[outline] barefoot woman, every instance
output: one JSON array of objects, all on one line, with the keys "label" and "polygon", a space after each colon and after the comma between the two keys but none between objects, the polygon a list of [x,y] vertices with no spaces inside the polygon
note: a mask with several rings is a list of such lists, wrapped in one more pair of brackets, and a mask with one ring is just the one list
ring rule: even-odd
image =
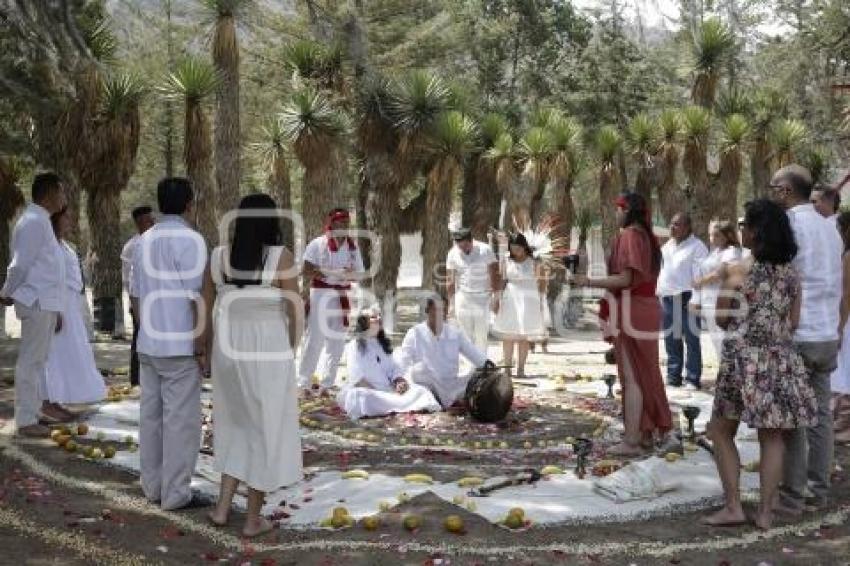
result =
[{"label": "barefoot woman", "polygon": [[617,219],[621,230],[614,240],[608,262],[608,276],[599,278],[575,276],[574,284],[605,289],[609,292],[600,315],[606,322],[605,327],[606,339],[613,340],[620,382],[624,393],[624,437],[623,442],[608,449],[610,455],[637,456],[652,445],[655,433],[664,440],[671,427],[671,415],[659,367],[658,334],[660,327],[660,306],[655,294],[655,286],[660,267],[661,255],[659,246],[651,228],[647,206],[644,198],[635,193],[627,193],[616,199]]}]

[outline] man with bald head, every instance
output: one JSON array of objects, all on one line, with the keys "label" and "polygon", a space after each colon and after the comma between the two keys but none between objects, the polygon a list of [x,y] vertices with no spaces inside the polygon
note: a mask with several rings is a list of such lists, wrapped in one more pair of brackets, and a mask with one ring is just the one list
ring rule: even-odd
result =
[{"label": "man with bald head", "polygon": [[[798,165],[790,165],[777,171],[769,184],[769,197],[786,209],[799,250],[792,263],[799,273],[802,294],[800,318],[794,336],[795,344],[804,361],[818,404],[818,422],[816,426],[792,431],[786,437],[785,467],[779,510],[794,515],[800,514],[806,505],[819,508],[827,504],[832,464],[833,442],[833,422],[830,407],[830,375],[835,368],[839,341],[839,310],[842,291],[841,259],[843,244],[835,226],[818,212],[810,201],[813,184],[809,171]],[[812,497],[805,501],[806,488],[811,491]]]}]

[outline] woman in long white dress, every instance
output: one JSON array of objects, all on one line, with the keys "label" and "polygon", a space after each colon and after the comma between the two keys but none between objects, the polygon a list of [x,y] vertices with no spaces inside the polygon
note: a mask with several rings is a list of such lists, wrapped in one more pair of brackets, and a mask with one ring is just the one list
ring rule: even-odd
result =
[{"label": "woman in long white dress", "polygon": [[380,315],[377,310],[368,310],[360,313],[356,319],[355,328],[356,337],[346,347],[346,357],[348,373],[348,379],[338,394],[337,402],[350,418],[355,420],[364,417],[380,416],[395,413],[423,411],[438,411],[442,408],[432,393],[425,387],[409,382],[403,377],[401,369],[393,358],[391,345],[383,330]]},{"label": "woman in long white dress", "polygon": [[546,337],[544,321],[545,287],[546,283],[541,266],[533,257],[533,252],[524,235],[518,232],[507,240],[508,253],[502,262],[502,276],[506,282],[498,303],[498,307],[492,331],[503,339],[503,363],[509,366],[513,364],[514,347],[517,351],[517,366],[516,377],[525,378],[525,366],[531,342],[539,341]]},{"label": "woman in long white dress", "polygon": [[212,324],[198,340],[197,347],[202,355],[211,350],[211,371],[213,382],[213,421],[215,469],[221,473],[220,496],[216,507],[208,516],[215,525],[226,525],[234,493],[240,481],[248,486],[247,514],[242,534],[252,537],[272,529],[272,524],[260,515],[266,493],[302,480],[302,456],[299,426],[298,390],[293,355],[302,331],[303,316],[292,253],[281,245],[281,232],[274,201],[266,194],[244,196],[239,206],[240,211],[269,211],[267,216],[241,215],[237,217],[231,246],[219,246],[211,254],[202,292],[208,315],[213,304]]},{"label": "woman in long white dress", "polygon": [[736,228],[731,222],[715,220],[710,223],[709,230],[709,236],[711,251],[698,267],[698,274],[693,283],[693,288],[699,292],[699,299],[698,306],[703,323],[710,334],[715,351],[719,361],[722,350],[722,344],[725,333],[716,323],[715,318],[716,305],[724,270],[730,263],[740,260],[743,255]]},{"label": "woman in long white dress", "polygon": [[834,397],[834,437],[836,442],[850,442],[850,329],[846,323],[850,317],[850,212],[843,212],[838,216],[836,224],[844,242],[844,252],[842,261],[843,271],[843,291],[840,310],[841,345],[838,356],[837,365],[831,376],[831,387]]},{"label": "woman in long white dress", "polygon": [[66,209],[55,214],[51,218],[56,235],[60,242],[63,254],[66,285],[61,327],[52,340],[45,375],[45,403],[64,411],[60,404],[78,404],[95,403],[103,400],[106,396],[106,388],[103,377],[97,368],[81,308],[83,283],[78,254],[63,238],[70,232],[71,222]]}]

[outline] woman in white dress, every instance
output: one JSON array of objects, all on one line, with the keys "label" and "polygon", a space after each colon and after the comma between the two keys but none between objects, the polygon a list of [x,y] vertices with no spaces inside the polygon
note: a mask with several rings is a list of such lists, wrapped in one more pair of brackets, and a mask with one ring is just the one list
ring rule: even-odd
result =
[{"label": "woman in white dress", "polygon": [[[247,514],[242,533],[250,538],[270,530],[273,525],[260,515],[266,493],[302,480],[302,456],[299,426],[298,390],[293,355],[302,331],[303,314],[292,253],[280,245],[282,237],[274,201],[265,193],[243,197],[239,211],[253,211],[254,215],[239,215],[236,220],[231,246],[220,246],[211,253],[202,293],[208,316],[204,334],[197,340],[200,353],[211,351],[211,371],[213,382],[213,421],[215,469],[221,473],[220,496],[216,507],[208,516],[215,525],[226,525],[234,494],[240,481],[248,486]],[[258,211],[269,211],[267,216],[255,216]]]},{"label": "woman in white dress", "polygon": [[513,364],[514,347],[517,351],[517,366],[516,377],[525,378],[525,366],[531,342],[542,340],[546,335],[544,320],[545,291],[546,282],[541,265],[533,257],[533,252],[524,235],[519,232],[506,240],[508,251],[501,263],[502,275],[505,285],[498,303],[498,307],[492,331],[503,339],[503,363],[509,366]]},{"label": "woman in white dress", "polygon": [[106,388],[103,377],[97,368],[85,323],[81,306],[83,283],[78,254],[63,238],[70,233],[71,222],[66,208],[51,217],[56,237],[60,242],[63,254],[66,286],[65,291],[61,326],[51,342],[44,384],[46,396],[42,409],[45,413],[45,405],[67,412],[60,404],[77,404],[101,402],[106,396]]},{"label": "woman in white dress", "polygon": [[831,376],[831,386],[834,397],[834,437],[836,442],[850,442],[850,328],[846,325],[850,315],[850,212],[842,212],[837,218],[836,224],[844,243],[844,252],[842,261],[843,271],[843,290],[840,311],[840,321],[841,345],[838,356],[837,366]]},{"label": "woman in white dress", "polygon": [[709,331],[718,361],[721,355],[724,332],[715,322],[716,305],[725,267],[731,263],[740,260],[742,256],[742,251],[735,225],[728,221],[713,220],[709,227],[710,253],[701,263],[698,268],[698,273],[693,283],[694,290],[699,292],[699,302],[695,304],[699,309],[704,326]]},{"label": "woman in white dress", "polygon": [[432,393],[425,387],[409,382],[402,376],[402,372],[392,355],[392,347],[382,327],[380,315],[377,310],[368,310],[360,313],[356,320],[355,328],[356,338],[346,346],[346,355],[348,378],[345,384],[338,394],[337,401],[341,408],[354,420],[364,417],[380,416],[395,413],[422,411],[438,411],[442,408]]}]

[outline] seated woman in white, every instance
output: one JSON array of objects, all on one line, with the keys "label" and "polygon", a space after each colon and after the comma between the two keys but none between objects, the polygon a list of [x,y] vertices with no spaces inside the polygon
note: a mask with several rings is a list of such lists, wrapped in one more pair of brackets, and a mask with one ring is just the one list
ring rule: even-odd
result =
[{"label": "seated woman in white", "polygon": [[346,347],[346,357],[348,373],[348,380],[337,396],[337,402],[350,418],[355,419],[405,412],[422,411],[436,411],[440,409],[440,405],[431,393],[424,387],[410,383],[405,379],[393,358],[391,345],[381,325],[381,318],[377,311],[364,311],[357,316],[355,329],[356,337]]}]

